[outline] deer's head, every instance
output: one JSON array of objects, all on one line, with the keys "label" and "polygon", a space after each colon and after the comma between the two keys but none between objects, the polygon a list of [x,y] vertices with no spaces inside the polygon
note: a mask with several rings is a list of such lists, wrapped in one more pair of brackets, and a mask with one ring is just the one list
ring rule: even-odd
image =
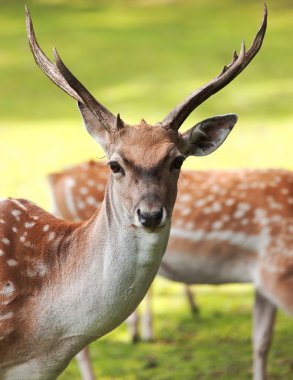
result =
[{"label": "deer's head", "polygon": [[201,156],[209,154],[216,150],[224,141],[237,121],[237,116],[233,114],[212,117],[197,124],[184,133],[179,133],[179,128],[192,111],[203,102],[228,84],[247,66],[260,49],[265,34],[267,18],[266,6],[261,26],[248,52],[242,42],[239,57],[235,52],[232,62],[224,68],[218,76],[192,93],[169,113],[162,122],[152,125],[142,120],[140,124],[132,126],[124,122],[119,115],[115,116],[105,107],[94,98],[90,93],[68,69],[54,49],[55,64],[48,59],[37,43],[28,9],[26,9],[27,31],[31,49],[37,64],[48,77],[59,87],[72,97],[76,99],[87,130],[90,134],[103,148],[107,155],[112,172],[110,183],[115,200],[121,204],[124,210],[134,225],[154,229],[164,226],[170,219],[176,198],[178,177],[182,163],[189,156]]}]

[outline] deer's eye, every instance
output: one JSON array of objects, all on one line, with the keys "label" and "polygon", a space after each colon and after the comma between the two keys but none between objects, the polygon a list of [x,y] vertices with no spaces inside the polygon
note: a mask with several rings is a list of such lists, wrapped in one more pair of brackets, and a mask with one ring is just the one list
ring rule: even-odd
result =
[{"label": "deer's eye", "polygon": [[117,161],[113,161],[109,162],[109,165],[113,173],[124,173],[124,170],[123,169]]},{"label": "deer's eye", "polygon": [[180,170],[182,165],[184,161],[184,157],[183,156],[179,156],[175,158],[171,165],[171,170],[175,169],[176,170]]}]

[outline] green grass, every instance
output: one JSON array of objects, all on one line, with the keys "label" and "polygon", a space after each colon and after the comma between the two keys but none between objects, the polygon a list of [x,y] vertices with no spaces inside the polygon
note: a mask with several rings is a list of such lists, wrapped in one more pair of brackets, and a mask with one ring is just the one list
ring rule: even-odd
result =
[{"label": "green grass", "polygon": [[[219,380],[230,380],[234,379],[245,380],[251,379],[251,340],[250,335],[251,327],[252,289],[248,286],[238,285],[217,287],[207,286],[195,287],[198,301],[201,309],[199,317],[192,316],[183,293],[182,286],[158,279],[155,287],[154,320],[156,340],[151,343],[130,344],[125,325],[121,326],[112,333],[91,345],[91,352],[95,373],[99,379],[106,380],[120,379],[127,380],[147,380],[151,379],[160,380],[210,380],[215,378]],[[269,358],[269,368],[270,380],[288,380],[293,378],[293,372],[292,319],[280,313],[277,319],[275,336]],[[66,380],[79,379],[77,372],[77,364],[74,360],[59,379]]]},{"label": "green grass", "polygon": [[[40,44],[50,57],[53,45],[57,47],[64,61],[94,94],[114,113],[120,113],[128,123],[137,123],[142,116],[151,123],[159,121],[191,91],[216,75],[231,58],[234,48],[239,49],[243,37],[249,46],[260,23],[262,12],[262,1],[217,0],[111,0],[28,0]],[[211,379],[249,379],[251,374],[250,317],[252,300],[250,287],[201,287],[198,291],[198,298],[202,311],[200,319],[191,317],[179,286],[161,281],[156,285],[155,302],[156,322],[155,326],[157,341],[151,344],[130,345],[123,326],[91,346],[95,369],[101,380],[120,379],[188,380]],[[83,130],[74,102],[49,82],[35,65],[27,44],[24,26],[24,1],[18,0],[0,1],[0,81],[1,85],[0,108],[0,197],[11,196],[29,198],[48,208],[49,199],[44,178],[45,174],[84,160],[103,156],[102,152]],[[291,0],[268,0],[269,26],[262,50],[246,70],[230,85],[199,108],[185,123],[186,128],[205,117],[231,112],[239,113],[239,123],[221,149],[209,157],[190,159],[186,166],[200,169],[242,167],[281,167],[292,169],[293,113],[293,73],[293,5]],[[269,362],[270,379],[293,379],[292,368],[292,320],[280,314]],[[61,378],[73,380],[80,378],[74,361]]]}]

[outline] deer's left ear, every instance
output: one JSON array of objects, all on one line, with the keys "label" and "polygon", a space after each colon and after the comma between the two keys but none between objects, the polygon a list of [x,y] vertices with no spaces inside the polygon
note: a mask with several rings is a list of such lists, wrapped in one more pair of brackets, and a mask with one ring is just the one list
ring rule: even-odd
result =
[{"label": "deer's left ear", "polygon": [[236,114],[227,114],[213,117],[202,121],[181,135],[183,144],[182,149],[182,153],[188,156],[192,155],[197,156],[204,156],[209,154],[216,150],[225,140],[233,128],[238,118]]}]

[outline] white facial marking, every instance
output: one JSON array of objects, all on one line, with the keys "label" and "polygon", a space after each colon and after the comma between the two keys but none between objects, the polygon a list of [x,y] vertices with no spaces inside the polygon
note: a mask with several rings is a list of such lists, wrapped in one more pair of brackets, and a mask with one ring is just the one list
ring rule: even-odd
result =
[{"label": "white facial marking", "polygon": [[13,267],[17,265],[18,265],[18,261],[17,261],[13,259],[9,259],[8,261],[7,259],[7,264],[11,267]]},{"label": "white facial marking", "polygon": [[49,225],[45,225],[43,228],[43,231],[46,232],[49,230]]}]

